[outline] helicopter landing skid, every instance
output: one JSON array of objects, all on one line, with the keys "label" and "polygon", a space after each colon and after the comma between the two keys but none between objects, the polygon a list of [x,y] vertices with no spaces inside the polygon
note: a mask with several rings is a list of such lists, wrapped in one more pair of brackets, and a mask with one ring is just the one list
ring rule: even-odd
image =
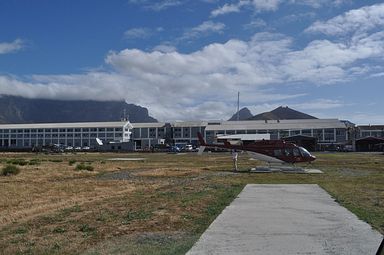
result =
[{"label": "helicopter landing skid", "polygon": [[251,168],[250,171],[252,173],[271,173],[278,172],[285,173],[304,174],[312,174],[323,173],[321,170],[317,169],[310,169],[298,167],[280,166],[257,166],[259,167]]}]

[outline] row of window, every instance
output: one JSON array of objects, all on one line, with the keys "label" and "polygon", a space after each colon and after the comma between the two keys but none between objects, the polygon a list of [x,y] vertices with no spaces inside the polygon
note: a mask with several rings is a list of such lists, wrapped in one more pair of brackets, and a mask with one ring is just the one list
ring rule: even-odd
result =
[{"label": "row of window", "polygon": [[124,128],[70,128],[64,129],[66,128],[62,129],[0,129],[0,134],[3,133],[52,133],[50,132],[55,133],[61,132],[59,133],[78,132],[122,132]]},{"label": "row of window", "polygon": [[360,134],[361,137],[366,137],[370,136],[380,138],[384,138],[384,131],[362,131]]},{"label": "row of window", "polygon": [[0,139],[3,138],[21,138],[19,139],[26,138],[44,138],[58,137],[62,138],[69,137],[73,138],[71,137],[81,138],[79,137],[85,138],[92,137],[96,138],[96,137],[100,138],[111,137],[122,137],[122,133],[109,133],[105,134],[95,133],[89,133],[77,134],[79,133],[71,134],[64,134],[58,133],[60,134],[9,134],[0,134]]}]

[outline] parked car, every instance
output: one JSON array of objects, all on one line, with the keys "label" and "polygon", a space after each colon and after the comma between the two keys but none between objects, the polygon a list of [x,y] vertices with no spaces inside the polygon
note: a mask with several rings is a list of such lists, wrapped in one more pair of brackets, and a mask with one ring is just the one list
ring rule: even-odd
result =
[{"label": "parked car", "polygon": [[186,146],[185,144],[184,150],[188,152],[189,151],[193,151],[193,146],[191,144],[187,144]]},{"label": "parked car", "polygon": [[169,152],[174,153],[179,153],[181,151],[179,147],[175,146],[171,146],[169,150]]}]

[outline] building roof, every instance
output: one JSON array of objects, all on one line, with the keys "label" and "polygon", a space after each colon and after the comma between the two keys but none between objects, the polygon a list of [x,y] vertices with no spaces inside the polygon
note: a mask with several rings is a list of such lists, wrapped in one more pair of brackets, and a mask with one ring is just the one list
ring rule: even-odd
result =
[{"label": "building roof", "polygon": [[176,122],[172,123],[172,126],[175,127],[198,127],[205,126],[209,123],[205,121],[185,121],[183,122]]},{"label": "building roof", "polygon": [[216,123],[212,125],[208,124],[205,130],[207,131],[214,130],[270,130],[295,130],[312,129],[335,128],[346,128],[344,123],[337,119],[300,119],[296,120],[270,120],[266,121],[262,120],[252,121],[225,121],[220,123]]},{"label": "building roof", "polygon": [[[213,130],[246,130],[244,129],[253,130],[290,130],[311,129],[334,128],[346,128],[346,125],[341,121],[337,119],[300,119],[296,120],[278,120],[232,121],[196,121],[174,122],[169,124],[173,127],[206,127],[206,131]],[[127,123],[123,121],[119,121],[117,122],[87,122],[65,123],[49,123],[27,124],[0,124],[0,129],[10,129],[51,128],[92,128],[96,127],[99,128],[122,127]],[[131,123],[134,128],[158,128],[166,126],[168,123],[160,122],[156,122],[154,123]]]},{"label": "building roof", "polygon": [[151,123],[131,123],[134,129],[135,128],[160,128],[165,126],[166,124],[167,123],[153,122]]},{"label": "building roof", "polygon": [[373,130],[378,131],[376,130],[383,131],[384,129],[384,125],[360,125],[357,127],[361,129],[359,130]]}]

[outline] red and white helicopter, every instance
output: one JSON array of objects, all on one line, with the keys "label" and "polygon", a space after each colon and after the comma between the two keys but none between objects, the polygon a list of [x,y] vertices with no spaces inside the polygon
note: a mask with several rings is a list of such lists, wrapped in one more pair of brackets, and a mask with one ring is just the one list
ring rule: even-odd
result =
[{"label": "red and white helicopter", "polygon": [[296,144],[279,140],[265,140],[255,141],[247,143],[236,144],[232,144],[227,141],[224,141],[224,144],[207,144],[204,139],[201,133],[197,133],[200,144],[199,155],[204,151],[205,147],[218,148],[222,148],[230,150],[246,151],[250,154],[252,158],[270,163],[290,163],[290,164],[306,162],[311,162],[317,158],[314,156],[304,148],[296,145]]}]

